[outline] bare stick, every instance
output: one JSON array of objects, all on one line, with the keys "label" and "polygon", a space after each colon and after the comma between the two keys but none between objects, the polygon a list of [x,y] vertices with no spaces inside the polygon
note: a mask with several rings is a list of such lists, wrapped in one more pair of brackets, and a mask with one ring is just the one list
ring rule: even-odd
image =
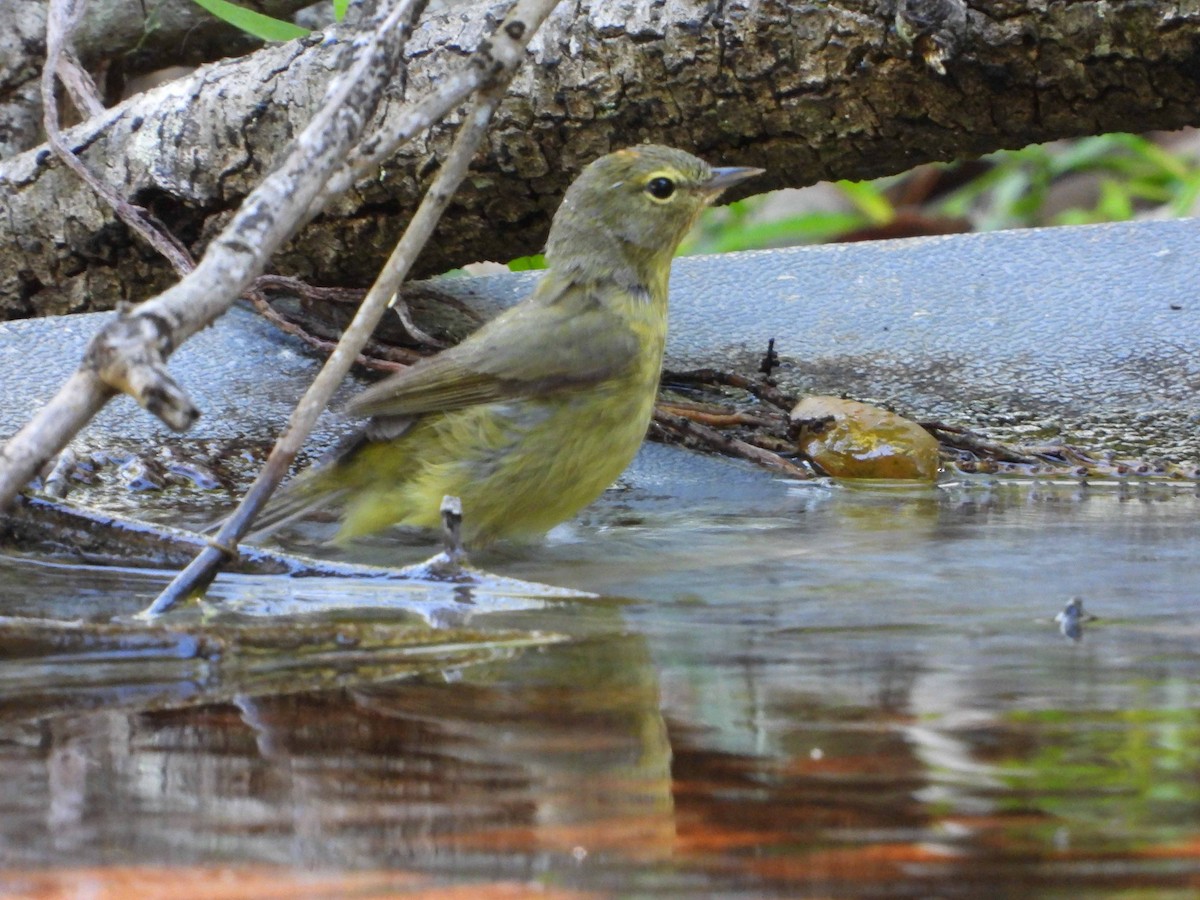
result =
[{"label": "bare stick", "polygon": [[656,408],[652,421],[666,432],[686,442],[693,440],[699,445],[726,455],[743,458],[772,469],[779,471],[792,478],[808,480],[813,477],[811,472],[773,452],[722,433],[702,423]]},{"label": "bare stick", "polygon": [[670,415],[689,419],[694,422],[716,428],[724,428],[740,426],[759,427],[781,427],[782,417],[774,419],[735,410],[721,410],[694,403],[682,401],[658,401],[655,407],[656,412],[663,412]]},{"label": "bare stick", "polygon": [[47,19],[46,58],[42,72],[41,87],[44,127],[48,142],[58,158],[112,207],[117,216],[133,231],[145,240],[169,261],[178,274],[184,275],[196,266],[185,248],[146,219],[141,209],[132,205],[89,170],[67,145],[60,130],[55,92],[56,75],[67,74],[63,80],[80,112],[90,116],[98,112],[94,85],[69,50],[70,35],[80,21],[88,0],[51,0]]},{"label": "bare stick", "polygon": [[225,522],[210,547],[201,552],[154,601],[143,615],[152,616],[165,612],[177,602],[208,586],[227,557],[236,553],[236,543],[245,535],[256,515],[280,483],[323,409],[349,370],[430,235],[466,171],[503,91],[494,88],[479,99],[460,131],[446,161],[380,275],[366,297],[338,345],[294,411],[286,428],[278,439],[260,473],[233,514]]},{"label": "bare stick", "polygon": [[369,134],[351,151],[342,167],[330,177],[322,193],[317,198],[313,215],[331,199],[344,193],[356,180],[373,171],[403,144],[441,118],[461,101],[507,71],[509,79],[523,60],[526,45],[556,5],[559,0],[517,0],[490,43],[487,54],[474,54],[467,66],[443,79],[435,91],[417,102],[398,125],[390,127],[386,134],[376,131]]},{"label": "bare stick", "polygon": [[790,412],[799,399],[781,391],[765,379],[750,378],[739,373],[707,368],[688,371],[664,371],[662,378],[663,384],[721,384],[744,390],[786,412]]},{"label": "bare stick", "polygon": [[[249,298],[260,315],[282,332],[293,336],[319,352],[332,353],[337,345],[336,341],[323,339],[311,333],[302,326],[288,319],[273,308],[259,290],[249,291]],[[357,358],[356,364],[367,369],[390,373],[400,371],[423,357],[414,351],[386,346],[370,341]]]},{"label": "bare stick", "polygon": [[292,415],[263,468],[236,511],[225,522],[211,546],[205,550],[169,584],[143,615],[152,616],[165,612],[178,601],[206,588],[284,476],[314,425],[400,287],[468,169],[514,69],[505,73],[506,77],[483,92],[467,116],[445,162],[397,246],[335,350]]},{"label": "bare stick", "polygon": [[[85,119],[100,115],[105,109],[95,82],[69,47],[64,47],[57,66],[57,74],[71,98],[73,104]],[[80,0],[82,7],[87,0]]]}]

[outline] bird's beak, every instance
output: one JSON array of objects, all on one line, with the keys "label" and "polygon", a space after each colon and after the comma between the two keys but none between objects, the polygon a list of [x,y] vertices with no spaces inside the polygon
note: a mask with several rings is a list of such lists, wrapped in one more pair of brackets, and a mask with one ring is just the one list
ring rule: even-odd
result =
[{"label": "bird's beak", "polygon": [[704,191],[715,196],[730,187],[750,178],[764,173],[765,169],[750,167],[725,167],[713,169],[711,178],[703,186]]}]

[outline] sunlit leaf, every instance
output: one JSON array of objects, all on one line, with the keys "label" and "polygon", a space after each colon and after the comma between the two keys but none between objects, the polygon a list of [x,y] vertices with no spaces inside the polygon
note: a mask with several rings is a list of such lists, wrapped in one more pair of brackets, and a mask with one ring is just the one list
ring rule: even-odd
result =
[{"label": "sunlit leaf", "polygon": [[838,187],[851,203],[867,217],[873,224],[882,225],[890,223],[895,217],[895,207],[874,182],[860,182],[838,181]]},{"label": "sunlit leaf", "polygon": [[527,256],[520,257],[510,261],[507,265],[509,270],[515,272],[538,270],[546,268],[545,258],[543,254],[536,254]]},{"label": "sunlit leaf", "polygon": [[1138,154],[1148,163],[1164,174],[1176,179],[1185,179],[1189,173],[1189,168],[1182,158],[1170,153],[1155,143],[1144,138],[1137,138],[1136,143],[1132,145]]},{"label": "sunlit leaf", "polygon": [[1101,196],[1096,210],[1106,219],[1112,221],[1123,221],[1133,217],[1133,207],[1129,194],[1124,186],[1112,180],[1107,179],[1101,183]]},{"label": "sunlit leaf", "polygon": [[1054,220],[1054,224],[1059,225],[1078,225],[1091,224],[1097,220],[1092,212],[1088,210],[1076,208],[1072,208],[1059,213]]},{"label": "sunlit leaf", "polygon": [[266,41],[283,42],[307,35],[309,30],[289,22],[271,17],[245,8],[226,0],[193,0],[200,6],[219,18],[252,35]]},{"label": "sunlit leaf", "polygon": [[748,223],[735,228],[719,229],[685,245],[680,255],[691,255],[699,253],[718,253],[789,246],[829,241],[849,231],[871,224],[864,216],[856,212],[828,211],[816,211],[781,219]]},{"label": "sunlit leaf", "polygon": [[1200,173],[1193,172],[1179,189],[1170,204],[1170,211],[1172,215],[1183,216],[1192,214],[1200,195]]},{"label": "sunlit leaf", "polygon": [[811,213],[805,216],[798,216],[746,228],[742,235],[743,249],[777,246],[785,244],[813,243],[826,241],[868,224],[862,215],[848,212],[830,211]]}]

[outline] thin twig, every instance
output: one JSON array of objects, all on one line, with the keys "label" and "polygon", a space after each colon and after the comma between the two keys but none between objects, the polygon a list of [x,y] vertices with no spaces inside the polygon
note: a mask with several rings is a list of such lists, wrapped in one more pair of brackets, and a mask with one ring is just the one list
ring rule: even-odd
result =
[{"label": "thin twig", "polygon": [[[149,222],[143,215],[144,211],[130,203],[116,191],[92,173],[67,145],[61,132],[55,95],[55,81],[58,74],[78,66],[69,48],[70,36],[78,24],[87,5],[87,0],[51,0],[47,18],[46,56],[41,79],[41,95],[43,110],[43,123],[48,142],[58,158],[107,203],[124,223],[167,259],[178,274],[183,275],[193,270],[196,264],[188,252],[173,238]],[[90,99],[87,93],[90,76],[85,83],[76,76],[65,80],[74,103],[82,105],[79,110],[87,116],[95,113],[94,93]]]},{"label": "thin twig", "polygon": [[445,163],[379,277],[336,348],[294,411],[259,474],[237,508],[223,524],[211,546],[205,549],[167,586],[145,612],[147,616],[161,615],[178,602],[207,587],[286,474],[317,419],[344,378],[430,234],[468,168],[500,96],[494,89],[482,98],[464,124]]},{"label": "thin twig", "polygon": [[695,422],[717,428],[741,426],[770,428],[781,426],[785,423],[762,416],[734,410],[727,411],[704,408],[697,404],[674,401],[670,402],[659,402],[656,406],[656,410],[685,418]]},{"label": "thin twig", "polygon": [[744,390],[763,401],[769,403],[786,412],[790,412],[798,401],[797,397],[784,393],[764,379],[756,379],[734,372],[706,368],[681,372],[664,371],[662,378],[663,383],[672,384],[719,384]]},{"label": "thin twig", "polygon": [[726,455],[745,459],[781,472],[793,478],[807,480],[813,477],[812,473],[776,453],[724,434],[706,425],[656,409],[653,422],[666,432],[693,446],[697,445]]},{"label": "thin twig", "polygon": [[313,203],[319,208],[309,213],[314,216],[330,199],[346,192],[357,180],[374,171],[401,146],[417,134],[426,130],[464,100],[488,84],[502,72],[513,73],[520,64],[529,40],[556,5],[559,0],[517,0],[500,29],[495,32],[489,50],[490,58],[486,59],[477,54],[472,57],[468,65],[440,80],[436,89],[409,108],[399,123],[385,125],[387,132],[379,130],[370,133],[348,155],[343,166],[328,179],[324,190]]},{"label": "thin twig", "polygon": [[[282,332],[293,336],[318,351],[328,354],[335,350],[338,342],[318,337],[274,309],[260,291],[252,290],[246,293],[260,315]],[[391,373],[402,370],[423,357],[417,352],[401,348],[384,346],[370,340],[364,347],[370,354],[360,353],[355,360],[356,364],[371,370]]]},{"label": "thin twig", "polygon": [[[235,512],[224,523],[212,545],[179,574],[146,611],[146,615],[159,615],[180,600],[209,585],[229,552],[247,532],[254,518],[280,483],[316,421],[393,298],[467,172],[471,161],[486,132],[488,123],[521,59],[517,56],[510,67],[498,73],[472,106],[444,163],[405,232],[336,349],[298,405],[260,473]],[[519,0],[500,29],[511,38],[527,43],[558,0]]]},{"label": "thin twig", "polygon": [[[312,335],[297,323],[289,320],[270,306],[263,294],[263,290],[276,290],[293,294],[307,301],[359,306],[366,294],[365,290],[354,288],[312,286],[298,278],[275,275],[263,275],[257,279],[247,295],[261,314],[282,330],[296,336],[313,347],[328,352],[337,344]],[[360,356],[360,364],[380,371],[394,371],[398,368],[391,363],[408,365],[422,358],[422,354],[402,347],[395,347],[375,342],[368,342],[369,356]],[[447,344],[431,335],[413,321],[407,300],[408,289],[403,287],[391,304],[408,336],[422,346],[433,349],[444,349]],[[437,298],[472,316],[478,321],[478,316],[459,299],[448,294],[440,294]],[[417,289],[419,294],[436,293],[432,288]]]},{"label": "thin twig", "polygon": [[[335,349],[337,341],[319,337],[274,308],[265,295],[266,290],[289,293],[309,302],[360,306],[367,290],[356,288],[312,286],[294,276],[264,275],[259,277],[245,294],[259,314],[281,331],[295,337],[314,349],[327,354]],[[398,371],[422,359],[424,355],[414,350],[370,340],[364,347],[365,352],[359,355],[357,364],[370,370],[390,373]],[[431,346],[437,348],[444,345],[431,339]]]},{"label": "thin twig", "polygon": [[1036,465],[1043,460],[1022,451],[1020,447],[997,442],[964,428],[946,425],[938,422],[922,422],[917,423],[936,438],[941,446],[972,453],[996,461],[1025,465]]},{"label": "thin twig", "polygon": [[298,278],[274,274],[263,274],[256,279],[252,287],[257,290],[275,290],[296,295],[306,300],[322,303],[348,304],[358,307],[366,293],[365,289],[334,286],[314,286]]},{"label": "thin twig", "polygon": [[[101,100],[99,91],[93,79],[69,47],[64,47],[56,67],[58,77],[66,88],[73,104],[85,120],[104,112],[105,108]],[[81,7],[86,5],[86,0],[81,0]]]},{"label": "thin twig", "polygon": [[439,349],[444,349],[446,344],[430,335],[416,324],[411,315],[408,305],[403,298],[400,291],[392,299],[389,304],[396,314],[409,337],[423,345]]}]

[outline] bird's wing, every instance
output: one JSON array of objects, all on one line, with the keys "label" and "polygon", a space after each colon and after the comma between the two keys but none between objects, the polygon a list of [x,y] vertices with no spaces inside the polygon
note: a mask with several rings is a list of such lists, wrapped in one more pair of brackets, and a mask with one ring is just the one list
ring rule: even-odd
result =
[{"label": "bird's wing", "polygon": [[557,285],[545,278],[534,296],[498,316],[460,344],[368,388],[349,403],[347,410],[351,415],[401,417],[458,409],[478,404],[541,396],[591,385],[631,367],[640,350],[632,329],[604,304],[594,289],[577,285]]}]

